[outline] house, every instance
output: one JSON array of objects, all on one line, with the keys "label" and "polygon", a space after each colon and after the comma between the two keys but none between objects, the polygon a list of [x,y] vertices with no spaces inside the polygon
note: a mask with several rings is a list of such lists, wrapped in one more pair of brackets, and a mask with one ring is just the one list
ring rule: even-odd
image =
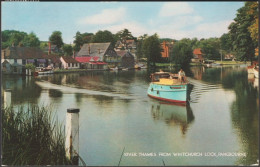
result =
[{"label": "house", "polygon": [[88,43],[83,45],[80,50],[77,54],[76,57],[99,57],[100,62],[104,62],[111,66],[117,66],[120,62],[120,58],[116,53],[110,42],[108,43]]},{"label": "house", "polygon": [[126,68],[134,68],[135,64],[135,60],[133,55],[128,51],[126,51],[126,53],[122,56],[121,61],[121,67]]},{"label": "house", "polygon": [[168,60],[172,52],[172,47],[173,49],[174,42],[169,42],[163,41],[163,43],[161,43],[162,53],[161,51],[162,58],[167,59]]},{"label": "house", "polygon": [[128,39],[130,40],[126,40],[126,49],[136,49],[136,43],[134,39]]},{"label": "house", "polygon": [[62,64],[60,58],[60,56],[53,54],[51,54],[43,56],[49,60],[49,65],[50,65],[54,68],[62,69],[61,68]]},{"label": "house", "polygon": [[62,64],[61,63],[61,68],[66,69],[79,69],[80,67],[80,62],[79,62],[73,58],[68,56],[62,56],[61,55],[60,60]]},{"label": "house", "polygon": [[224,56],[224,60],[228,61],[232,61],[230,60],[235,61],[235,56],[231,54],[227,54]]},{"label": "house", "polygon": [[102,61],[101,61],[100,57],[96,56],[92,57],[75,57],[76,60],[81,63],[81,67],[87,69],[106,69],[107,67],[107,63],[106,63]]},{"label": "house", "polygon": [[4,63],[4,65],[10,64],[10,69],[6,72],[9,73],[17,74],[21,74],[25,73],[25,65],[31,63],[35,65],[35,67],[46,67],[48,66],[50,61],[49,60],[47,57],[45,57],[46,54],[38,48],[28,47],[9,47],[1,51],[1,63]]},{"label": "house", "polygon": [[193,58],[190,60],[193,62],[201,62],[201,64],[204,60],[203,56],[202,55],[201,49],[199,48],[197,48],[193,50]]}]

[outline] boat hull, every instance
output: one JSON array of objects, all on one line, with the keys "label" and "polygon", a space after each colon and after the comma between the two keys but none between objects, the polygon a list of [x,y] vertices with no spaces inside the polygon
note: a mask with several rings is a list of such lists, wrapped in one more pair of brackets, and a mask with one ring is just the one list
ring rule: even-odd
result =
[{"label": "boat hull", "polygon": [[147,91],[148,96],[150,96],[150,97],[164,101],[172,102],[177,103],[186,103],[187,99],[187,84],[177,85],[163,85],[152,83],[151,82]]}]

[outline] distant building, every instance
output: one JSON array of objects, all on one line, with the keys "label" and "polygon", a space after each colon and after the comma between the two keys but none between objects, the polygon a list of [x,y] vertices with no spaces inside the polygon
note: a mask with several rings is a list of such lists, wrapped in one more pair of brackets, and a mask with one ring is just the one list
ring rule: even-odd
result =
[{"label": "distant building", "polygon": [[80,57],[99,57],[100,62],[104,62],[111,66],[117,66],[120,62],[120,58],[116,53],[116,52],[112,46],[110,42],[108,43],[88,43],[83,45],[75,58]]},{"label": "distant building", "polygon": [[126,51],[126,53],[122,56],[121,61],[121,67],[126,68],[134,68],[135,64],[135,60],[133,55],[128,51]]},{"label": "distant building", "polygon": [[231,54],[227,54],[224,56],[224,60],[228,61],[232,61],[230,60],[235,61],[235,56]]},{"label": "distant building", "polygon": [[193,50],[193,58],[190,60],[193,62],[201,62],[201,64],[204,60],[203,56],[202,55],[201,49],[199,48],[197,48]]},{"label": "distant building", "polygon": [[25,65],[31,63],[33,64],[37,67],[47,67],[50,63],[50,62],[49,58],[45,57],[47,55],[46,54],[38,48],[28,47],[9,47],[1,51],[1,63],[4,63],[5,67],[6,65],[9,66],[10,64],[10,68],[9,68],[5,70],[9,70],[5,72],[9,73],[16,74],[21,74],[25,73]]},{"label": "distant building", "polygon": [[171,54],[174,43],[175,42],[169,42],[163,41],[163,43],[161,43],[162,53],[161,51],[162,58],[164,58],[168,60]]},{"label": "distant building", "polygon": [[80,67],[80,62],[79,62],[73,58],[68,56],[61,56],[60,59],[61,63],[63,64],[61,65],[63,69],[79,69]]}]

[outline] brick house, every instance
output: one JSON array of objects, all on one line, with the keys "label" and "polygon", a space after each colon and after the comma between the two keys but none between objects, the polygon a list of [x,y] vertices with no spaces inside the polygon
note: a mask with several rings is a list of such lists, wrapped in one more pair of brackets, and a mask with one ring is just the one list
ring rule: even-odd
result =
[{"label": "brick house", "polygon": [[201,62],[201,64],[204,60],[201,50],[201,48],[197,48],[193,50],[193,58],[190,60],[193,62]]},{"label": "brick house", "polygon": [[161,51],[162,58],[166,59],[167,60],[168,60],[172,52],[172,47],[173,49],[174,42],[169,42],[163,41],[163,43],[161,43],[162,53]]}]

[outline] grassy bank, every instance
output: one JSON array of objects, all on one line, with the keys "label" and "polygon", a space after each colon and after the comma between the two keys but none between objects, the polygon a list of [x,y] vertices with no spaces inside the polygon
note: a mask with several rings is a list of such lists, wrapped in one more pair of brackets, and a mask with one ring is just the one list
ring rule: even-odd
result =
[{"label": "grassy bank", "polygon": [[2,109],[2,164],[7,165],[68,165],[72,164],[70,160],[66,158],[65,151],[65,132],[64,127],[58,124],[58,120],[54,119],[51,108],[42,107],[36,106],[31,106],[27,109],[20,107],[16,112],[12,107],[8,108]]}]

